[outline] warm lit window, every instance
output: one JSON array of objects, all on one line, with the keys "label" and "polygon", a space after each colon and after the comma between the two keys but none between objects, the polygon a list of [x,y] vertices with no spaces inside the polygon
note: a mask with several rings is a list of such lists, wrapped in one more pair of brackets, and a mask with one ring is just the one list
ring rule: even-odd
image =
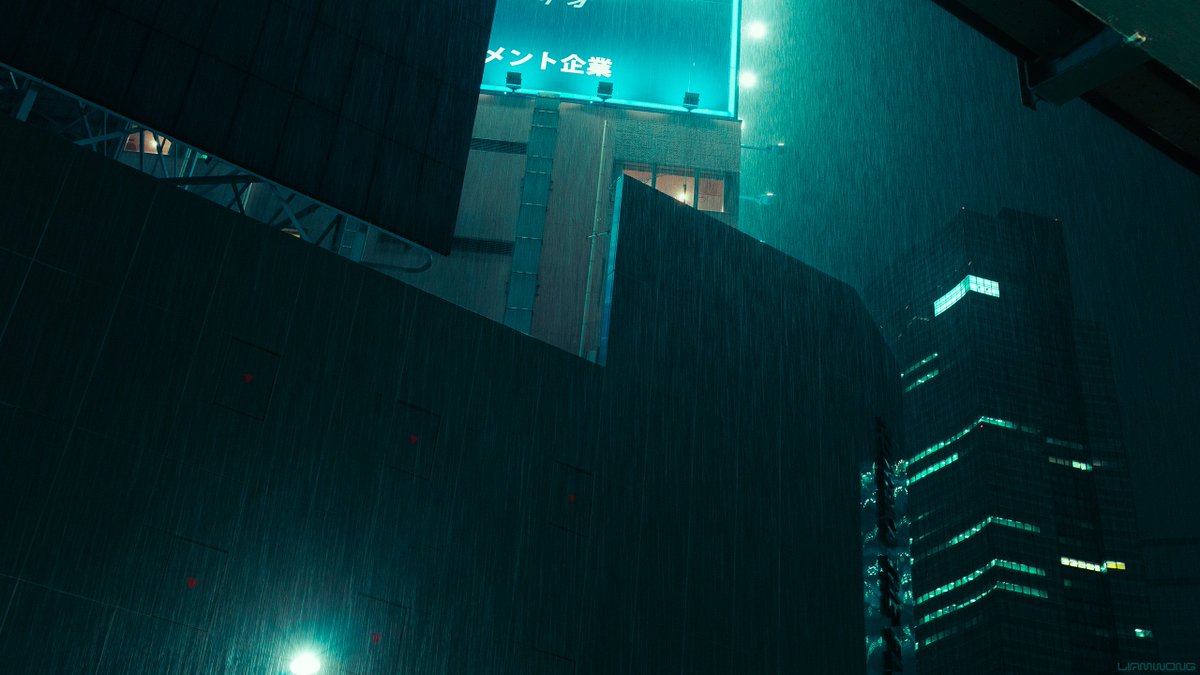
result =
[{"label": "warm lit window", "polygon": [[667,169],[659,168],[657,173],[655,186],[657,190],[674,198],[680,202],[689,206],[695,206],[695,190],[696,186],[694,173],[681,169]]},{"label": "warm lit window", "polygon": [[653,172],[648,166],[631,164],[624,167],[623,170],[624,175],[631,177],[650,187],[653,183]]},{"label": "warm lit window", "polygon": [[636,163],[620,164],[622,173],[674,198],[679,202],[706,212],[715,213],[726,213],[726,188],[727,180],[723,174],[703,171],[692,168],[666,167]]},{"label": "warm lit window", "polygon": [[699,201],[697,207],[700,211],[723,213],[725,209],[725,180],[719,176],[709,176],[701,175],[699,182]]},{"label": "warm lit window", "polygon": [[127,136],[124,148],[124,152],[143,152],[144,147],[145,154],[157,154],[166,155],[170,154],[171,141],[149,130],[142,130],[141,132],[130,134]]}]

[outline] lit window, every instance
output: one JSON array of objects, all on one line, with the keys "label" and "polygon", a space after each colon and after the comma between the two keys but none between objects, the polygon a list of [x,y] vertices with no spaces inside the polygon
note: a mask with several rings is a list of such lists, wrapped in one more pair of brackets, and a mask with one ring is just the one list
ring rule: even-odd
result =
[{"label": "lit window", "polygon": [[1124,563],[1119,563],[1112,561],[1112,565],[1120,565],[1121,567],[1113,567],[1109,568],[1107,563],[1103,565],[1096,563],[1070,558],[1065,556],[1060,558],[1061,564],[1065,566],[1088,571],[1102,573],[1109,569],[1125,569]]},{"label": "lit window", "polygon": [[1048,459],[1050,463],[1069,467],[1083,471],[1092,471],[1093,467],[1088,463],[1060,458],[1051,456]]},{"label": "lit window", "polygon": [[933,548],[918,556],[914,556],[914,562],[947,549],[960,543],[979,533],[988,525],[996,525],[1036,533],[1041,531],[1038,526],[1011,519],[994,516],[990,516],[967,530],[953,537],[948,541]]},{"label": "lit window", "polygon": [[918,461],[948,446],[964,437],[976,427],[984,424],[1021,431],[1032,434],[1040,433],[1037,428],[1018,424],[1006,420],[985,416],[981,416],[972,423],[951,437],[930,446],[907,461],[902,460],[896,464],[899,470],[903,470],[909,465]]},{"label": "lit window", "polygon": [[1040,598],[1048,598],[1048,592],[1036,588],[1007,582],[997,582],[994,586],[963,602],[953,604],[926,615],[921,619],[920,625],[967,607],[982,599],[994,591],[1003,591]]},{"label": "lit window", "polygon": [[660,168],[657,172],[655,186],[657,190],[674,198],[680,202],[689,206],[695,206],[695,177],[693,173],[682,169],[664,169]]},{"label": "lit window", "polygon": [[960,457],[956,452],[950,457],[940,461],[929,467],[918,472],[908,480],[909,485],[943,468],[956,461]]},{"label": "lit window", "polygon": [[940,372],[936,369],[924,375],[916,380],[905,388],[904,392],[907,393],[924,383],[936,377]]},{"label": "lit window", "polygon": [[1125,563],[1117,561],[1105,561],[1105,568],[1111,570],[1118,570],[1123,571],[1127,569]]},{"label": "lit window", "polygon": [[921,604],[937,596],[962,586],[978,578],[993,568],[1000,568],[1038,576],[1046,576],[1045,570],[1025,564],[996,559],[994,559],[986,565],[961,578],[927,592],[916,599],[916,604]]},{"label": "lit window", "polygon": [[144,154],[155,154],[168,155],[172,144],[170,140],[155,133],[149,130],[143,130],[139,133],[129,134],[126,139],[124,149],[125,152],[142,152],[145,147]]},{"label": "lit window", "polygon": [[964,297],[969,292],[975,292],[998,298],[1000,294],[998,282],[969,275],[954,287],[934,302],[934,316],[940,315]]},{"label": "lit window", "polygon": [[627,165],[623,170],[623,174],[641,182],[647,186],[651,186],[653,181],[653,173],[651,169],[644,165]]},{"label": "lit window", "polygon": [[1139,638],[1152,638],[1153,634],[1151,630],[1147,629],[1139,628],[1135,628],[1134,631],[1135,636]]},{"label": "lit window", "polygon": [[620,165],[622,173],[674,198],[679,202],[708,213],[726,213],[727,183],[725,174],[690,168],[675,168],[639,163],[625,163]]},{"label": "lit window", "polygon": [[901,379],[911,374],[921,367],[938,357],[938,353],[935,352],[910,367],[901,373]]},{"label": "lit window", "polygon": [[697,208],[702,211],[720,213],[725,212],[725,180],[719,176],[702,174],[699,181],[698,203]]}]

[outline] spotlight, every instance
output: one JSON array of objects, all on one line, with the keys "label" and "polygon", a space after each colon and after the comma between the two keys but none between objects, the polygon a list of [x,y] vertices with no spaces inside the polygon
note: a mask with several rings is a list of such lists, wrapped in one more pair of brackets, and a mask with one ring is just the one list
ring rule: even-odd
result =
[{"label": "spotlight", "polygon": [[762,39],[767,35],[768,30],[766,24],[760,21],[751,22],[747,27],[747,31],[750,37],[757,40]]},{"label": "spotlight", "polygon": [[320,662],[314,654],[310,651],[300,652],[290,663],[288,668],[293,675],[313,675],[319,671],[321,667]]},{"label": "spotlight", "polygon": [[506,77],[506,86],[514,93],[521,87],[522,81],[522,74],[517,71],[508,71]]},{"label": "spotlight", "polygon": [[598,83],[597,96],[602,101],[606,101],[612,97],[613,93],[613,82],[603,81]]},{"label": "spotlight", "polygon": [[689,91],[685,93],[682,106],[690,112],[699,106],[699,101],[700,97],[699,93]]}]

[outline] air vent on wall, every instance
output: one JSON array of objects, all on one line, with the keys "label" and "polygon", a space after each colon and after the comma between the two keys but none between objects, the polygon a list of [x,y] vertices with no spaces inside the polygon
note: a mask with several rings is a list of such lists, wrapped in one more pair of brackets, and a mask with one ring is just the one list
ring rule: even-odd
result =
[{"label": "air vent on wall", "polygon": [[527,144],[515,142],[489,139],[475,138],[471,138],[470,149],[490,152],[494,152],[514,154],[525,154],[527,151]]}]

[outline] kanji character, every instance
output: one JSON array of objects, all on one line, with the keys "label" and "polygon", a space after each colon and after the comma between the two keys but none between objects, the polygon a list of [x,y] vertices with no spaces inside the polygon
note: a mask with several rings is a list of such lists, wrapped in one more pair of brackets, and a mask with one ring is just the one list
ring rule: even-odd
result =
[{"label": "kanji character", "polygon": [[543,56],[541,65],[541,69],[544,70],[546,69],[547,65],[552,65],[557,63],[557,61],[549,57],[548,52],[543,52]]},{"label": "kanji character", "polygon": [[588,60],[588,65],[586,74],[601,77],[612,78],[612,59],[599,57],[590,57]]},{"label": "kanji character", "polygon": [[570,0],[567,4],[577,9],[582,8],[586,4],[587,0]]},{"label": "kanji character", "polygon": [[494,60],[501,60],[505,51],[505,48],[501,47],[496,50],[487,50],[488,54],[487,58],[485,64]]},{"label": "kanji character", "polygon": [[576,54],[571,54],[562,60],[563,65],[560,72],[578,74],[584,74],[583,67],[586,63],[583,59]]},{"label": "kanji character", "polygon": [[[527,62],[532,59],[532,53],[530,53],[525,55],[525,57],[510,63],[511,66],[518,66],[523,64]],[[522,53],[517,50],[510,50],[512,55],[515,57],[519,57]]]}]

